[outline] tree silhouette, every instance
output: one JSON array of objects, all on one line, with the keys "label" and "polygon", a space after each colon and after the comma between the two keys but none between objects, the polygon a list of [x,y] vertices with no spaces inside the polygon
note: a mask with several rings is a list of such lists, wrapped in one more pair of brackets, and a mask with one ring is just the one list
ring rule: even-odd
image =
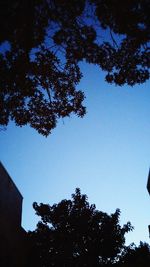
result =
[{"label": "tree silhouette", "polygon": [[133,229],[129,222],[122,227],[119,224],[120,210],[117,209],[113,214],[109,215],[106,213],[98,211],[94,205],[90,205],[87,199],[87,196],[81,194],[80,189],[77,188],[75,192],[72,196],[72,200],[63,200],[59,203],[51,206],[49,205],[33,203],[33,206],[37,215],[41,217],[41,221],[39,222],[35,231],[29,233],[29,239],[32,245],[29,259],[31,266],[46,267],[50,266],[74,267],[87,267],[108,266],[115,263],[119,258],[125,246],[125,234]]},{"label": "tree silhouette", "polygon": [[120,264],[119,262],[118,267],[149,267],[150,265],[150,248],[148,244],[146,243],[140,242],[140,244],[137,248],[134,244],[128,247],[124,250],[124,254],[120,260]]},{"label": "tree silhouette", "polygon": [[0,83],[1,87],[0,96],[0,124],[6,127],[11,119],[19,126],[28,124],[46,137],[56,125],[58,120],[74,113],[83,118],[86,111],[83,105],[84,93],[76,88],[79,83],[82,76],[79,63],[82,61],[98,65],[106,74],[105,81],[119,85],[128,84],[132,86],[137,83],[144,83],[149,77],[149,51],[148,44],[150,35],[149,32],[149,16],[150,4],[149,0],[130,0],[126,1],[114,0],[72,0],[68,1],[56,0],[2,0],[0,3],[0,23],[1,27],[0,38]]}]

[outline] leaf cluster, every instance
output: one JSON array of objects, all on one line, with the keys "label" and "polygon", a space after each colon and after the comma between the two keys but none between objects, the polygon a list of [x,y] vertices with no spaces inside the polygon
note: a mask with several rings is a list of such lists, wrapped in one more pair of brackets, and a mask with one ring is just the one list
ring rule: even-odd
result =
[{"label": "leaf cluster", "polygon": [[11,0],[0,1],[0,23],[1,27],[0,38],[0,75],[1,79],[0,104],[0,124],[6,127],[11,119],[19,126],[28,124],[42,134],[46,136],[55,128],[59,119],[69,116],[73,113],[80,117],[84,116],[86,111],[83,102],[85,96],[83,92],[76,89],[82,77],[80,66],[81,61],[98,65],[101,70],[105,71],[106,75],[106,81],[121,86],[125,84],[132,85],[145,82],[149,77],[149,46],[148,48],[150,34],[149,16],[150,4],[148,0],[130,0],[126,1],[112,0],[72,0],[68,1],[56,0]]}]

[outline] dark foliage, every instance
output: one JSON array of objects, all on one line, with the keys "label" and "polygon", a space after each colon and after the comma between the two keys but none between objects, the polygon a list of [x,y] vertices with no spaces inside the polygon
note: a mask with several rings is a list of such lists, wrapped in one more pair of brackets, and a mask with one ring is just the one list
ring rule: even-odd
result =
[{"label": "dark foliage", "polygon": [[129,246],[129,247],[124,250],[124,254],[120,260],[120,264],[119,262],[118,267],[149,267],[150,265],[150,248],[148,244],[140,242],[139,248],[134,245]]},{"label": "dark foliage", "polygon": [[133,229],[129,222],[122,227],[119,224],[120,211],[117,209],[115,213],[109,215],[106,213],[98,211],[94,205],[90,205],[87,200],[87,196],[81,194],[80,189],[76,189],[75,194],[72,195],[72,200],[63,200],[59,203],[51,206],[49,205],[33,203],[33,206],[37,215],[41,217],[41,221],[39,222],[35,231],[29,233],[29,239],[32,245],[31,248],[29,260],[31,266],[42,267],[86,267],[111,266],[117,262],[125,247],[125,234]]},{"label": "dark foliage", "polygon": [[81,117],[85,115],[85,107],[83,106],[84,94],[75,88],[79,83],[82,76],[79,63],[84,60],[89,63],[97,64],[106,74],[106,81],[118,85],[128,84],[132,86],[135,84],[145,82],[149,77],[149,50],[148,45],[150,34],[150,22],[149,18],[150,0],[127,0],[125,1],[115,0],[33,0],[0,0],[0,70],[0,125],[7,126],[10,120],[15,121],[16,125],[21,126],[28,124],[46,137],[56,125],[59,118],[63,118],[73,113]]}]

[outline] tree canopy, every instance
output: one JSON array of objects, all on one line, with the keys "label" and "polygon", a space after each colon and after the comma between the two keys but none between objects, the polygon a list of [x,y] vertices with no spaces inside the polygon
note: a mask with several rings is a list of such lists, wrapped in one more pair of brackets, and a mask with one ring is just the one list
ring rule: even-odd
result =
[{"label": "tree canopy", "polygon": [[146,243],[140,242],[140,244],[137,248],[134,244],[132,244],[124,250],[122,257],[120,257],[120,260],[117,265],[119,266],[117,267],[149,267],[150,265],[150,246]]},{"label": "tree canopy", "polygon": [[28,124],[42,134],[46,136],[55,128],[59,119],[66,117],[73,113],[81,117],[85,116],[86,110],[83,104],[84,97],[84,93],[76,88],[82,77],[80,66],[81,61],[94,64],[106,73],[105,78],[108,83],[113,83],[120,86],[127,84],[132,86],[136,84],[144,83],[149,77],[149,67],[150,63],[149,58],[150,22],[149,18],[150,4],[150,0],[128,0],[124,1],[116,0],[33,0],[2,0],[0,3],[0,23],[1,27],[0,38],[0,125],[7,126],[11,119],[19,126]]},{"label": "tree canopy", "polygon": [[29,239],[31,243],[31,249],[29,259],[31,266],[44,267],[88,267],[95,267],[110,266],[118,261],[125,247],[125,234],[133,229],[130,222],[129,222],[121,227],[119,223],[120,211],[118,208],[113,214],[109,215],[107,213],[96,210],[95,205],[90,205],[86,195],[82,195],[78,187],[70,200],[63,200],[57,204],[51,206],[47,204],[40,204],[34,203],[33,206],[37,214],[41,219],[37,225],[37,227],[34,232],[29,232]]}]

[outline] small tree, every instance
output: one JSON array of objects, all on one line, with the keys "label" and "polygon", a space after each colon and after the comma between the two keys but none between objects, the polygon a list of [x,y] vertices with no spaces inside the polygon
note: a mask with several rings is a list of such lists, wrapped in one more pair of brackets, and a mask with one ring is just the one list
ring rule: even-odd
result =
[{"label": "small tree", "polygon": [[90,267],[103,266],[115,263],[119,258],[125,246],[125,234],[133,229],[129,222],[122,227],[119,224],[120,211],[118,208],[113,214],[109,215],[106,213],[96,210],[95,205],[90,205],[87,199],[87,196],[81,194],[80,189],[77,188],[75,192],[72,196],[72,200],[63,200],[59,203],[51,206],[46,204],[40,204],[34,203],[33,206],[37,215],[41,217],[41,221],[38,223],[35,231],[29,233],[29,237],[32,242],[31,255],[31,266],[46,267],[55,266],[60,267]]}]

